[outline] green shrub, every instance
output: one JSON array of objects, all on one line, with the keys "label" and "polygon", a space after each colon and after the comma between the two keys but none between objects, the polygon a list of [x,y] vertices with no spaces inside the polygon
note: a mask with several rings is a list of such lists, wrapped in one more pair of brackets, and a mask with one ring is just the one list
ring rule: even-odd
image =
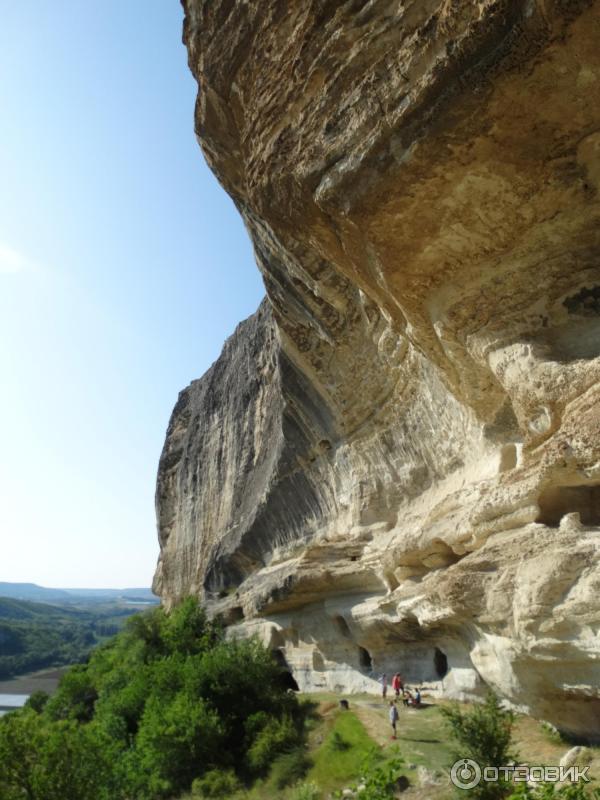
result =
[{"label": "green shrub", "polygon": [[231,770],[222,771],[218,770],[210,770],[201,778],[195,779],[192,784],[192,796],[195,798],[229,798],[242,787],[235,773]]},{"label": "green shrub", "polygon": [[271,778],[276,788],[280,790],[297,782],[305,776],[312,764],[303,747],[298,747],[288,753],[285,753],[277,757],[273,763],[271,771]]},{"label": "green shrub", "polygon": [[[381,762],[381,753],[372,753],[365,761],[361,773],[361,778],[359,784],[353,787],[357,800],[394,800],[397,794],[398,784],[402,769],[403,761],[398,752],[389,760]],[[334,793],[334,798],[343,798],[343,791]]]},{"label": "green shrub", "polygon": [[49,695],[44,691],[40,690],[36,690],[30,695],[25,704],[25,707],[29,708],[38,713],[42,712],[49,699]]},{"label": "green shrub", "polygon": [[164,703],[160,697],[152,696],[146,705],[136,740],[136,747],[141,773],[148,778],[142,784],[153,799],[183,791],[191,786],[194,779],[211,765],[222,761],[221,751],[227,747],[222,726],[218,716],[207,701],[200,698],[193,700],[182,691],[170,702]]},{"label": "green shrub", "polygon": [[3,800],[66,800],[112,800],[121,795],[112,770],[114,752],[110,741],[92,726],[81,726],[73,720],[54,722],[42,718],[32,710],[26,709],[7,716],[0,721],[0,795]]},{"label": "green shrub", "polygon": [[321,790],[313,783],[309,782],[300,784],[295,788],[291,796],[291,800],[319,800],[321,796]]},{"label": "green shrub", "polygon": [[[88,663],[71,669],[62,679],[57,693],[44,706],[40,697],[28,708],[0,718],[0,797],[4,800],[89,800],[156,800],[179,796],[190,790],[193,781],[207,779],[203,792],[219,790],[216,775],[226,776],[221,783],[235,779],[243,782],[267,771],[276,757],[299,746],[302,741],[305,715],[295,696],[283,689],[280,668],[259,641],[225,641],[221,627],[207,619],[195,600],[188,600],[167,615],[161,608],[132,618],[123,632],[94,651]],[[294,780],[302,773],[292,757],[278,768]],[[61,761],[62,753],[73,755],[70,763]],[[37,785],[29,786],[34,774]]]},{"label": "green shrub", "polygon": [[541,784],[535,787],[531,787],[526,784],[521,784],[515,787],[513,791],[506,800],[600,800],[600,789],[591,787],[583,782],[573,784],[559,785],[551,783]]},{"label": "green shrub", "polygon": [[52,720],[73,719],[79,722],[87,722],[93,718],[95,702],[98,698],[98,694],[86,666],[82,665],[76,665],[67,672],[61,679],[58,690],[45,706],[45,712]]},{"label": "green shrub", "polygon": [[[514,713],[502,708],[498,696],[490,691],[487,695],[485,701],[469,710],[462,710],[457,704],[441,709],[455,743],[454,761],[465,758],[470,758],[477,762],[482,769],[487,766],[496,767],[506,766],[517,759],[516,754],[512,752],[512,730],[514,722]],[[506,779],[500,778],[495,782],[482,782],[470,790],[470,797],[482,800],[493,800],[506,797],[510,787]],[[460,796],[464,798],[464,791],[459,789]]]},{"label": "green shrub", "polygon": [[258,774],[265,771],[272,763],[278,755],[298,744],[298,733],[290,717],[286,716],[281,719],[273,718],[269,719],[260,731],[250,746],[247,753],[247,764],[252,772]]}]

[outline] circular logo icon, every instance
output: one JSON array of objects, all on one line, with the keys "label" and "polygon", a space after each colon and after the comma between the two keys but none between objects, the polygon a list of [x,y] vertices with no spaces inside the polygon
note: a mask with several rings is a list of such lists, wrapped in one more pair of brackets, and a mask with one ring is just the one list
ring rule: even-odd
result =
[{"label": "circular logo icon", "polygon": [[450,775],[453,785],[460,789],[467,790],[472,788],[478,785],[481,779],[482,773],[481,769],[478,763],[474,760],[465,758],[459,760],[452,766]]}]

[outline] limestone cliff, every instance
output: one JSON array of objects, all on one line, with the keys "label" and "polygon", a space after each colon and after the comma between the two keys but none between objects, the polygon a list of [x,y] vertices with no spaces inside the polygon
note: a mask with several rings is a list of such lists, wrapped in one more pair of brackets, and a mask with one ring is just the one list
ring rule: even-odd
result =
[{"label": "limestone cliff", "polygon": [[154,585],[167,605],[192,592],[242,633],[258,633],[287,662],[301,688],[371,689],[378,673],[401,671],[407,679],[455,696],[470,696],[490,684],[506,698],[571,733],[600,739],[600,0],[210,0],[186,0],[184,35],[191,68],[199,83],[195,128],[206,159],[236,204],[251,234],[268,296],[256,315],[240,325],[209,372],[182,392],[171,419],[158,474],[157,505],[161,554]]}]

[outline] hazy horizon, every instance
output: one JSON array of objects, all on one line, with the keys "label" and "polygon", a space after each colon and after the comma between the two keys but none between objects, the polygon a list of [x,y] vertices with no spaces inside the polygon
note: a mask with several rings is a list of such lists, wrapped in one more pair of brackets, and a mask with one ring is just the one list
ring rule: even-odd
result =
[{"label": "hazy horizon", "polygon": [[34,583],[51,588],[121,588],[150,586],[158,554],[154,512],[155,475],[169,417],[179,391],[209,368],[239,321],[255,311],[264,293],[246,231],[232,203],[207,168],[194,135],[193,116],[196,88],[181,41],[182,11],[178,3],[159,0],[87,4],[42,0],[34,4],[6,5],[0,37],[2,125],[0,155],[3,190],[0,194],[0,366],[4,380],[0,403],[0,530],[2,534],[1,581]]}]

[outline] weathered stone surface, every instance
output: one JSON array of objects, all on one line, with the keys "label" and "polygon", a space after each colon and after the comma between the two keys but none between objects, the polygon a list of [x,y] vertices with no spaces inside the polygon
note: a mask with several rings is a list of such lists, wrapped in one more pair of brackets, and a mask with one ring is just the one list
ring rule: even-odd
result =
[{"label": "weathered stone surface", "polygon": [[187,0],[184,37],[199,88],[195,127],[205,156],[247,223],[269,296],[255,316],[241,324],[210,371],[179,395],[159,468],[157,499],[161,556],[154,585],[168,606],[191,591],[242,634],[256,632],[285,658],[301,688],[375,689],[375,676],[400,670],[407,680],[453,696],[472,696],[488,684],[514,703],[571,733],[600,739],[600,9],[599,0],[421,0],[413,2]]}]

